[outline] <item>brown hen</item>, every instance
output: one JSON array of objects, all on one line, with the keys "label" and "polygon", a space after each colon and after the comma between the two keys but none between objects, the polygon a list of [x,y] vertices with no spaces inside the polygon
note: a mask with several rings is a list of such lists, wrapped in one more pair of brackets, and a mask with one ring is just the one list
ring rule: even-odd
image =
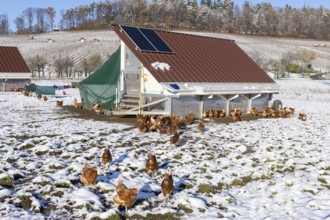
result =
[{"label": "brown hen", "polygon": [[117,204],[124,206],[125,208],[126,214],[127,212],[127,208],[131,206],[136,198],[138,191],[136,188],[128,189],[122,182],[121,178],[119,178],[118,181],[117,190],[117,194],[114,196],[113,201]]},{"label": "brown hen", "polygon": [[85,167],[84,165],[82,172],[82,175],[80,179],[81,181],[86,187],[95,186],[96,182],[97,174],[97,169],[96,167],[90,168],[88,163],[85,163]]},{"label": "brown hen", "polygon": [[146,168],[148,172],[149,173],[154,174],[155,170],[156,171],[158,163],[157,165],[157,163],[156,156],[155,158],[155,153],[153,152],[149,154],[148,157],[147,161],[146,162]]},{"label": "brown hen", "polygon": [[173,145],[177,146],[179,144],[179,140],[180,138],[179,133],[176,132],[173,136],[170,137],[170,141]]},{"label": "brown hen", "polygon": [[104,150],[102,156],[102,164],[105,165],[112,162],[112,156],[110,152],[109,148],[104,148]]},{"label": "brown hen", "polygon": [[204,132],[205,128],[205,124],[201,123],[199,123],[197,127],[198,130],[202,132]]},{"label": "brown hen", "polygon": [[62,107],[63,105],[63,100],[56,100],[56,107]]},{"label": "brown hen", "polygon": [[164,198],[164,202],[167,202],[169,198],[170,193],[173,193],[174,191],[173,181],[172,176],[172,172],[170,171],[167,173],[166,173],[164,178],[161,184],[161,188]]}]

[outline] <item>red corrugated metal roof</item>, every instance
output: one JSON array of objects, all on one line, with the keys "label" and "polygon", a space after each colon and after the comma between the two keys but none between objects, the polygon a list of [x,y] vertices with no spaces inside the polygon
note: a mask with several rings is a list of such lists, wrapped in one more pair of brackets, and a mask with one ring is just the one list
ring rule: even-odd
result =
[{"label": "red corrugated metal roof", "polygon": [[[247,83],[275,83],[240,47],[232,40],[208,37],[164,31],[154,30],[162,39],[174,52],[174,54],[163,54],[142,52],[136,49],[134,44],[121,29],[119,25],[113,25],[112,28],[121,39],[155,78],[159,82],[210,82]],[[170,65],[169,71],[157,70],[150,65],[155,62],[162,62]]]},{"label": "red corrugated metal roof", "polygon": [[30,70],[22,56],[17,47],[12,47],[0,46],[0,72],[13,73],[30,73]]}]

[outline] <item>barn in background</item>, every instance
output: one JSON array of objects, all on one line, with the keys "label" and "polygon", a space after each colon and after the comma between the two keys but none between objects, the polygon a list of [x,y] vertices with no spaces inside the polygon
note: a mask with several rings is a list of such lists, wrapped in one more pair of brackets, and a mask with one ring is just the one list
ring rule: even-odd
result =
[{"label": "barn in background", "polygon": [[[119,61],[109,66],[106,70],[102,67],[104,73],[100,74],[101,71],[97,71],[84,81],[88,81],[89,91],[81,86],[81,95],[84,91],[83,105],[87,106],[86,100],[88,100],[90,108],[93,104],[98,103],[105,107],[105,113],[117,115],[134,115],[141,113],[159,115],[169,115],[173,114],[181,116],[191,112],[197,117],[202,117],[203,110],[216,109],[223,109],[227,112],[234,108],[240,108],[244,113],[255,107],[260,111],[269,106],[274,93],[280,92],[278,86],[235,42],[231,40],[164,31],[120,25],[113,25],[112,28],[121,40],[120,53],[116,51],[116,56],[120,55]],[[108,87],[104,86],[106,74],[110,75],[115,74],[117,81],[109,83]],[[110,109],[109,98],[103,98],[106,90],[114,93],[106,96],[114,98]],[[94,78],[99,78],[98,83],[93,85]]]},{"label": "barn in background", "polygon": [[0,91],[9,91],[17,89],[22,88],[31,81],[31,72],[25,61],[22,56],[17,47],[8,47],[0,46]]}]

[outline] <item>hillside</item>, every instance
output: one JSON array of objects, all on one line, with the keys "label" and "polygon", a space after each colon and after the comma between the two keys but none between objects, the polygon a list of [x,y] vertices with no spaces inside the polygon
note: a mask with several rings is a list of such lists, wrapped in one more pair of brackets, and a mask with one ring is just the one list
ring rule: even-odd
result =
[{"label": "hillside", "polygon": [[[100,54],[104,61],[117,49],[120,43],[119,39],[113,31],[107,30],[102,31],[88,31],[66,32],[56,32],[33,35],[33,41],[24,35],[20,36],[0,36],[0,46],[17,46],[26,60],[34,56],[39,55],[45,57],[52,66],[55,59],[61,57],[69,57],[73,59],[75,66],[78,66],[84,58],[94,54]],[[316,51],[317,57],[313,62],[313,68],[324,72],[330,69],[330,42],[316,40],[292,39],[265,37],[260,37],[241,35],[235,35],[212,33],[189,32],[189,34],[193,34],[230,39],[235,40],[238,45],[247,53],[252,57],[259,57],[266,61],[272,59],[279,60],[283,53],[290,51],[295,52],[304,49]],[[80,42],[79,38],[85,38],[86,42]],[[325,47],[316,47],[316,45],[325,44]],[[48,42],[49,38],[55,42]]]}]

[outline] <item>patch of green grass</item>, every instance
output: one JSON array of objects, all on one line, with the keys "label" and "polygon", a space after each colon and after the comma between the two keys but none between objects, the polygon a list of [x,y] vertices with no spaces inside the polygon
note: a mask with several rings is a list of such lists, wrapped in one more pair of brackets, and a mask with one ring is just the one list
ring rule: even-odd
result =
[{"label": "patch of green grass", "polygon": [[293,183],[285,183],[285,186],[290,187],[291,187],[295,184]]},{"label": "patch of green grass", "polygon": [[216,188],[216,190],[220,190],[220,191],[224,189],[226,185],[224,183],[220,182],[218,182]]},{"label": "patch of green grass", "polygon": [[201,213],[205,213],[206,209],[202,208],[198,208],[198,209]]},{"label": "patch of green grass", "polygon": [[0,179],[0,185],[3,186],[14,187],[14,183],[12,179],[9,177],[4,177]]},{"label": "patch of green grass", "polygon": [[232,198],[228,198],[225,200],[229,203],[227,204],[235,204],[235,200]]},{"label": "patch of green grass", "polygon": [[287,167],[283,170],[283,172],[287,172],[290,173],[295,171],[295,167],[291,166]]},{"label": "patch of green grass", "polygon": [[219,218],[224,218],[225,216],[221,213],[217,213]]},{"label": "patch of green grass", "polygon": [[26,209],[30,209],[32,206],[32,201],[30,196],[24,195],[19,196],[18,197],[20,200],[20,204],[22,207],[22,208]]},{"label": "patch of green grass", "polygon": [[71,187],[71,183],[67,182],[59,182],[55,183],[55,186],[59,188],[70,188]]},{"label": "patch of green grass", "polygon": [[182,158],[180,154],[177,154],[173,156],[173,158],[178,160]]},{"label": "patch of green grass", "polygon": [[[182,215],[183,214],[173,213],[155,214],[148,213],[146,217],[137,214],[131,215],[127,218],[129,219],[140,220],[180,220]],[[106,219],[108,220],[112,220],[113,219]],[[118,220],[116,219],[115,219],[114,220]]]},{"label": "patch of green grass", "polygon": [[48,188],[42,191],[42,193],[41,193],[43,196],[50,195],[51,192],[55,190],[53,189],[55,188],[51,187],[49,188]]},{"label": "patch of green grass", "polygon": [[43,186],[48,185],[52,184],[51,183],[50,181],[43,181],[39,182],[35,182],[35,183]]},{"label": "patch of green grass", "polygon": [[101,218],[97,216],[96,216],[90,219],[93,220],[121,220],[121,217],[119,215],[115,214],[114,214],[110,216],[109,216],[106,218]]},{"label": "patch of green grass", "polygon": [[53,169],[56,170],[63,169],[63,166],[61,165],[56,166],[58,165],[51,165],[50,164],[49,169]]},{"label": "patch of green grass", "polygon": [[250,154],[256,152],[251,148],[253,147],[247,147],[246,151],[243,152],[243,154]]},{"label": "patch of green grass", "polygon": [[242,157],[243,156],[239,155],[235,157],[237,160],[241,159]]},{"label": "patch of green grass", "polygon": [[64,194],[64,192],[60,191],[54,191],[56,192],[52,192],[51,195],[58,197],[60,197],[61,198]]},{"label": "patch of green grass", "polygon": [[185,189],[190,189],[194,186],[188,183],[186,184],[185,185]]},{"label": "patch of green grass", "polygon": [[255,178],[255,180],[271,180],[272,178],[272,176],[271,175],[267,175],[263,174],[259,177]]},{"label": "patch of green grass", "polygon": [[91,145],[89,146],[93,147],[97,147],[98,144],[94,142],[93,142],[89,144]]},{"label": "patch of green grass", "polygon": [[198,188],[197,193],[214,193],[214,189],[211,185],[203,183],[199,185],[198,184]]},{"label": "patch of green grass", "polygon": [[235,179],[231,182],[231,186],[244,186],[250,182],[254,181],[252,180],[254,179],[250,176],[245,176],[240,179]]},{"label": "patch of green grass", "polygon": [[30,143],[26,143],[20,147],[20,150],[24,150],[29,149],[35,147],[35,145]]},{"label": "patch of green grass", "polygon": [[43,156],[41,155],[45,155],[50,151],[46,150],[44,151],[40,151],[36,152],[36,155]]},{"label": "patch of green grass", "polygon": [[271,191],[271,196],[273,197],[279,193],[277,191],[273,191],[272,193]]},{"label": "patch of green grass", "polygon": [[184,211],[184,212],[189,214],[193,212],[193,210],[189,208],[182,204],[179,204],[178,207],[180,209]]},{"label": "patch of green grass", "polygon": [[9,163],[13,163],[17,161],[19,159],[15,158],[8,158],[6,161]]},{"label": "patch of green grass", "polygon": [[213,179],[213,177],[209,175],[205,176],[206,179]]},{"label": "patch of green grass", "polygon": [[304,192],[308,192],[312,194],[313,195],[315,195],[315,192],[313,190],[309,190],[306,189],[302,191]]},{"label": "patch of green grass", "polygon": [[87,155],[83,157],[88,160],[92,160],[96,157],[93,155]]},{"label": "patch of green grass", "polygon": [[276,168],[279,169],[283,169],[285,167],[282,165],[276,165]]},{"label": "patch of green grass", "polygon": [[317,180],[322,183],[325,184],[327,184],[327,182],[325,178],[318,178]]}]

